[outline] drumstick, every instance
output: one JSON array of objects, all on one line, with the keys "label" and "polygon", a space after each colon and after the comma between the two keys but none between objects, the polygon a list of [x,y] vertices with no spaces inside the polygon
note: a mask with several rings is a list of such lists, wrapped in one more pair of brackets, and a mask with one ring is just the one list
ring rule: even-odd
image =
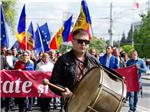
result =
[{"label": "drumstick", "polygon": [[65,89],[64,89],[53,84],[49,82],[49,80],[45,78],[44,80],[43,78],[43,83],[44,85],[48,85],[60,91],[61,92],[65,92]]}]

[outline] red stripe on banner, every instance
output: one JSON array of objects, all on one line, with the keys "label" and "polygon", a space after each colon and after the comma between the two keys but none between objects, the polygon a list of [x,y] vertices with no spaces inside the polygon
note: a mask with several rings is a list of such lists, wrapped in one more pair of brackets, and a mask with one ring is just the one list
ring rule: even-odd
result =
[{"label": "red stripe on banner", "polygon": [[0,96],[3,97],[58,97],[58,96],[51,92],[48,86],[49,85],[43,85],[42,82],[44,78],[50,79],[51,75],[51,72],[47,72],[33,71],[25,71],[7,70],[1,70],[0,73],[0,88],[1,88],[0,92]]},{"label": "red stripe on banner", "polygon": [[118,73],[125,78],[126,83],[127,87],[127,91],[129,92],[134,91],[139,91],[139,84],[137,71],[137,67],[134,65],[135,66],[131,66],[123,68],[116,69],[117,74]]}]

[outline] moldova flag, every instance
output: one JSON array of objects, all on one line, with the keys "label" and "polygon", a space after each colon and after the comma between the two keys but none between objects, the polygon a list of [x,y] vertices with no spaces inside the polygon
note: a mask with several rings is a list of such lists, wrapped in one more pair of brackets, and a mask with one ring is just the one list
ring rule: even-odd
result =
[{"label": "moldova flag", "polygon": [[87,31],[89,34],[90,40],[92,37],[92,29],[91,24],[92,24],[89,11],[87,4],[85,0],[82,0],[81,5],[80,13],[76,22],[74,26],[72,31],[69,36],[68,41],[71,41],[72,39],[72,32],[78,29],[83,29],[87,30]]},{"label": "moldova flag", "polygon": [[25,31],[26,21],[25,6],[26,5],[24,5],[20,16],[19,23],[18,24],[16,37],[18,41],[19,45],[19,46],[22,50],[26,50],[27,48],[27,41],[25,33],[26,35]]},{"label": "moldova flag", "polygon": [[8,32],[7,32],[5,20],[3,12],[2,5],[0,5],[1,15],[1,29],[0,34],[1,46],[4,46],[8,48],[9,47],[9,43]]},{"label": "moldova flag", "polygon": [[34,31],[32,22],[31,22],[27,31],[27,49],[29,50],[33,50],[34,48],[34,37],[33,39],[34,35]]},{"label": "moldova flag", "polygon": [[56,34],[53,38],[50,44],[50,48],[55,50],[58,49],[62,42],[67,42],[69,36],[71,25],[72,20],[72,16],[67,20],[65,21],[63,25]]}]

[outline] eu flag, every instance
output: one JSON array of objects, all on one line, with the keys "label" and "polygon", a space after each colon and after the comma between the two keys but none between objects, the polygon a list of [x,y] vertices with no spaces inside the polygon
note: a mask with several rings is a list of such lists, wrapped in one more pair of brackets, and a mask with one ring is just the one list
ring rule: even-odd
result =
[{"label": "eu flag", "polygon": [[34,35],[34,31],[33,27],[32,22],[31,22],[27,31],[27,49],[29,50],[33,50],[34,48],[34,37],[33,39]]},{"label": "eu flag", "polygon": [[37,28],[37,31],[36,29],[34,38],[35,42],[35,45],[34,50],[36,55],[37,55],[43,51],[42,49],[42,45],[39,32],[39,28]]},{"label": "eu flag", "polygon": [[48,27],[47,23],[45,23],[45,24],[39,27],[39,29],[40,33],[43,46],[44,52],[49,51],[50,50],[48,45],[48,41],[49,42],[51,37],[50,36],[49,28]]},{"label": "eu flag", "polygon": [[3,12],[2,5],[0,5],[1,9],[0,7],[1,11],[1,33],[0,31],[1,38],[0,36],[1,42],[1,46],[4,46],[8,48],[9,47],[9,43],[8,32],[7,32],[5,20]]},{"label": "eu flag", "polygon": [[39,27],[40,33],[41,31],[41,36],[42,36],[48,41],[50,41],[51,38],[48,26],[48,24],[47,23],[43,24],[43,25]]}]

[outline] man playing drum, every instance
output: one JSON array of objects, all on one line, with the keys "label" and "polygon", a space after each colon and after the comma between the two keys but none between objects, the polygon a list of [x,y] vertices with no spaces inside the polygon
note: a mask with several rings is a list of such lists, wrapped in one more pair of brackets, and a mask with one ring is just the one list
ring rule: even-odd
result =
[{"label": "man playing drum", "polygon": [[72,40],[72,44],[73,46],[72,50],[61,56],[58,59],[54,66],[54,68],[52,72],[52,76],[51,77],[50,82],[56,85],[64,88],[65,90],[65,92],[61,92],[53,88],[50,89],[55,93],[59,95],[61,95],[65,98],[68,98],[72,96],[72,92],[75,86],[83,77],[86,72],[91,68],[95,66],[98,66],[99,64],[98,60],[94,57],[88,53],[87,54],[87,49],[89,46],[90,38],[89,40],[89,35],[87,31],[83,29],[78,29],[73,32]]}]

